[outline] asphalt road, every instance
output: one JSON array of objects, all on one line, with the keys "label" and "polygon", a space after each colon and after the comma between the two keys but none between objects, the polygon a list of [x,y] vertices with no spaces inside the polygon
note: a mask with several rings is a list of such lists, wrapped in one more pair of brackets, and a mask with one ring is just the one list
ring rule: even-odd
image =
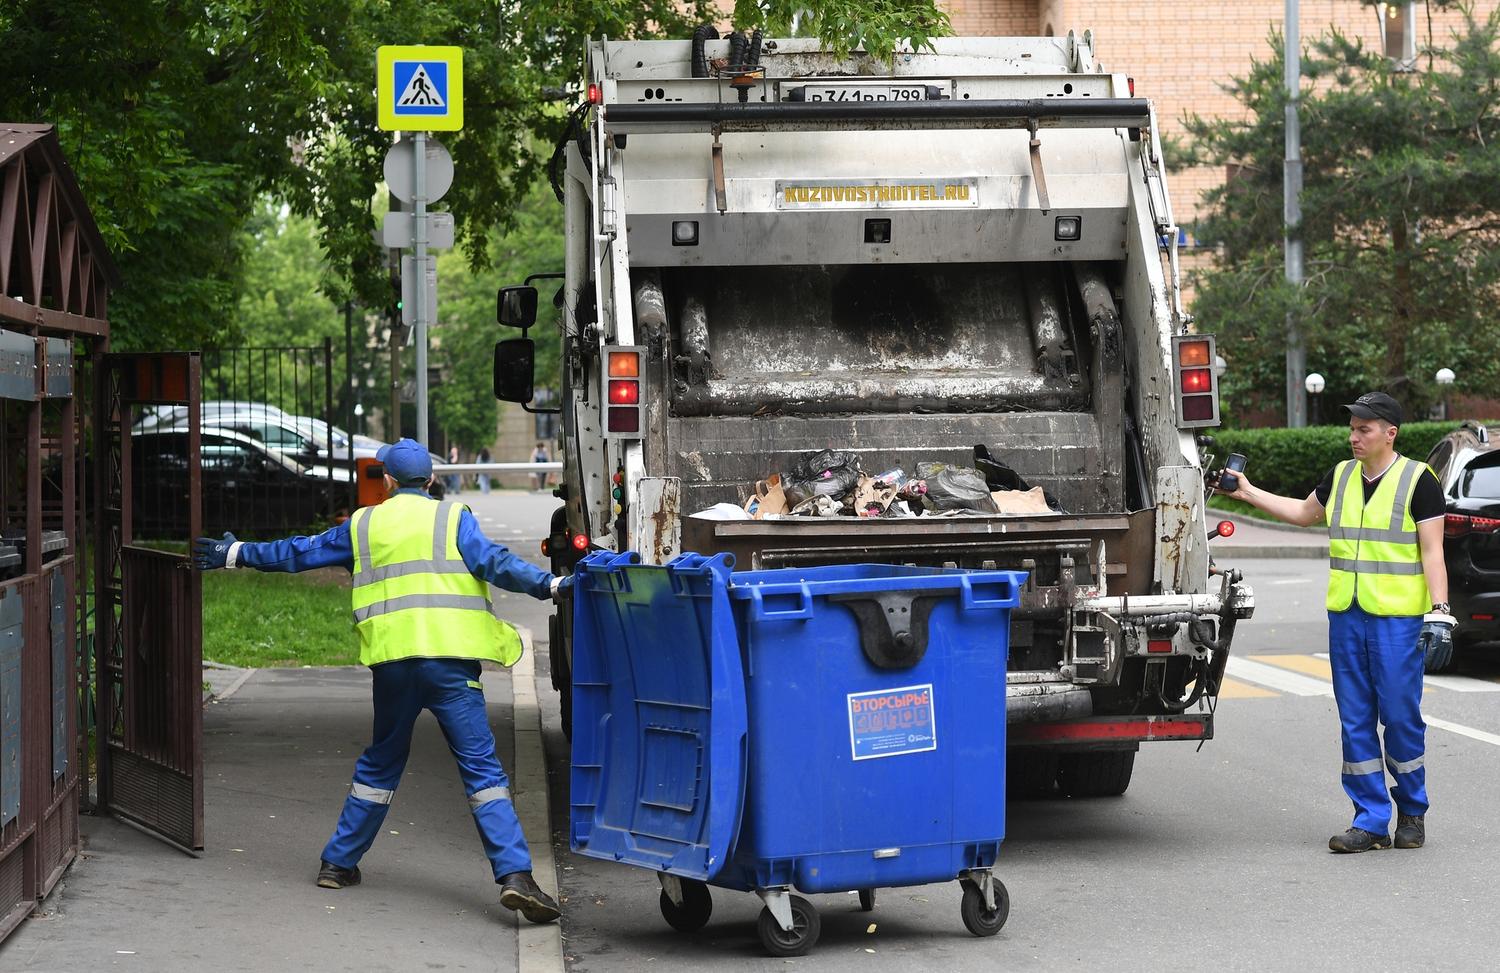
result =
[{"label": "asphalt road", "polygon": [[[1171,743],[1142,747],[1129,793],[1116,799],[1012,801],[998,873],[1010,890],[1013,911],[998,937],[976,940],[961,924],[957,884],[881,890],[874,913],[858,913],[853,895],[813,896],[824,922],[820,943],[808,957],[784,961],[764,957],[754,929],[761,902],[751,895],[714,890],[714,919],[697,935],[676,934],[661,920],[655,876],[632,868],[575,856],[566,849],[568,752],[540,644],[537,661],[553,791],[553,833],[565,906],[565,954],[571,971],[698,970],[709,964],[759,969],[945,970],[1170,969],[1203,966],[1229,970],[1301,970],[1314,963],[1321,971],[1387,969],[1471,970],[1493,968],[1493,938],[1500,916],[1500,830],[1492,810],[1500,777],[1500,656],[1466,660],[1458,677],[1430,682],[1427,692],[1429,786],[1433,801],[1426,849],[1334,857],[1325,850],[1328,836],[1347,827],[1351,810],[1339,786],[1338,724],[1326,672],[1326,624],[1321,603],[1327,568],[1313,559],[1238,563],[1257,587],[1257,617],[1238,629],[1232,678],[1218,707],[1217,738],[1201,749]],[[536,552],[553,500],[512,494],[476,505],[496,539],[513,539],[521,553]],[[545,640],[545,605],[516,597],[505,608]]]}]

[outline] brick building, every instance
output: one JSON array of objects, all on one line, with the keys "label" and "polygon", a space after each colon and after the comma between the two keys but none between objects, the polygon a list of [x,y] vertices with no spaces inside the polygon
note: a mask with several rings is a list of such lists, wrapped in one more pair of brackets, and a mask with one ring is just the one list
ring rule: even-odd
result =
[{"label": "brick building", "polygon": [[[1060,35],[1092,29],[1096,57],[1106,70],[1135,77],[1137,94],[1153,99],[1164,134],[1183,135],[1182,118],[1190,114],[1221,118],[1242,112],[1240,105],[1221,88],[1234,77],[1244,75],[1253,60],[1270,57],[1269,35],[1283,30],[1284,0],[1243,0],[1231,5],[1206,4],[1187,0],[1140,0],[1131,4],[1098,0],[945,0],[952,26],[959,35]],[[1441,44],[1463,21],[1460,12],[1439,10],[1417,2],[1409,15],[1404,5],[1371,5],[1355,0],[1300,0],[1299,26],[1304,44],[1335,26],[1348,37],[1361,39],[1367,47],[1405,57],[1426,44],[1430,32],[1434,43]],[[1223,181],[1221,169],[1202,167],[1171,174],[1169,182],[1178,223],[1190,227],[1202,193]],[[1474,0],[1475,16],[1482,19],[1500,6],[1500,0]]]}]

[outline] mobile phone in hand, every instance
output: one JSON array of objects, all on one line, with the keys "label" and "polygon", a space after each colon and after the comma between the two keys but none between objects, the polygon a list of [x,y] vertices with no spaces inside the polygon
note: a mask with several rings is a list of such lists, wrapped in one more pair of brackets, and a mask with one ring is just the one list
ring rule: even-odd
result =
[{"label": "mobile phone in hand", "polygon": [[1247,459],[1244,454],[1232,453],[1227,458],[1223,469],[1220,474],[1216,488],[1222,492],[1231,493],[1239,488],[1239,479],[1235,474],[1244,470],[1246,465]]}]

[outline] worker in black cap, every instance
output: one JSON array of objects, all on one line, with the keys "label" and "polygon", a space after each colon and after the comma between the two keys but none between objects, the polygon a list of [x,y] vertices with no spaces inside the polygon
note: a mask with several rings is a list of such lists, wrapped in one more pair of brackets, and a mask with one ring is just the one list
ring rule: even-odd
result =
[{"label": "worker in black cap", "polygon": [[[1351,828],[1328,841],[1332,852],[1351,853],[1391,847],[1391,798],[1397,807],[1396,848],[1419,848],[1425,843],[1425,725],[1420,712],[1424,668],[1442,668],[1451,657],[1453,627],[1443,549],[1444,499],[1440,483],[1425,464],[1397,454],[1393,446],[1405,415],[1396,400],[1384,392],[1369,392],[1348,405],[1352,459],[1337,464],[1304,500],[1262,491],[1239,473],[1239,488],[1227,493],[1289,523],[1307,527],[1322,519],[1329,529],[1330,573],[1327,595],[1331,673],[1342,729],[1342,783],[1356,809]],[[1387,792],[1386,770],[1396,784]],[[1384,724],[1384,752],[1377,731]]]}]

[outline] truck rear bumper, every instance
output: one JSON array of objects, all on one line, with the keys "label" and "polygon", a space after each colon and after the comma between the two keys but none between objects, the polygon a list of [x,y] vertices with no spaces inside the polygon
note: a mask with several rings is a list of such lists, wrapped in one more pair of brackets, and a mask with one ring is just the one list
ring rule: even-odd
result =
[{"label": "truck rear bumper", "polygon": [[1078,719],[1039,723],[1011,724],[1008,728],[1010,746],[1086,749],[1126,749],[1143,742],[1170,741],[1205,741],[1213,738],[1213,714],[1193,714],[1128,716],[1094,716]]}]

